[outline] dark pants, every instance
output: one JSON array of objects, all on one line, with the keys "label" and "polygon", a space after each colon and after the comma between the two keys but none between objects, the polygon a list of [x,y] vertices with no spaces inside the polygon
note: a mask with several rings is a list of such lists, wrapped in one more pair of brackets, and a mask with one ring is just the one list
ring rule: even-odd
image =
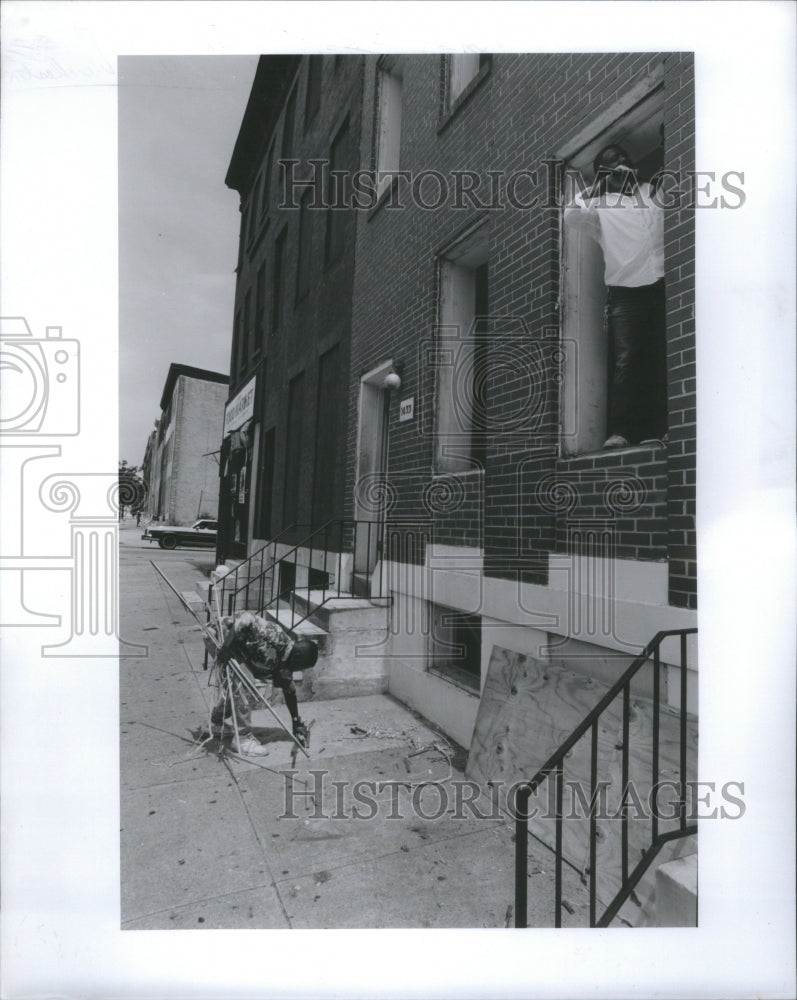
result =
[{"label": "dark pants", "polygon": [[610,435],[621,435],[634,444],[647,438],[661,438],[667,433],[667,385],[665,288],[663,279],[654,284],[637,287],[611,286],[607,289],[607,314],[609,335],[611,375],[610,385],[608,431]]},{"label": "dark pants", "polygon": [[[232,716],[233,705],[239,733],[243,735],[251,732],[251,710],[259,704],[237,678],[233,677],[232,702],[228,691],[211,712],[211,724],[220,726],[224,719]],[[274,685],[282,690],[286,705],[293,721],[299,718],[296,688],[292,678],[277,667],[271,678]]]}]

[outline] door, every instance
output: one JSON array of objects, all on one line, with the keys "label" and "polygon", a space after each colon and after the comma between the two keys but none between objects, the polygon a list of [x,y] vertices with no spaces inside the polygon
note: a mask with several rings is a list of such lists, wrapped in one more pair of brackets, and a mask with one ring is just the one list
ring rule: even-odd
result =
[{"label": "door", "polygon": [[392,361],[387,361],[362,377],[360,387],[357,464],[357,480],[355,486],[355,532],[354,573],[370,576],[381,554],[384,523],[392,505],[393,491],[387,475],[389,390],[384,386],[385,377],[393,368]]}]

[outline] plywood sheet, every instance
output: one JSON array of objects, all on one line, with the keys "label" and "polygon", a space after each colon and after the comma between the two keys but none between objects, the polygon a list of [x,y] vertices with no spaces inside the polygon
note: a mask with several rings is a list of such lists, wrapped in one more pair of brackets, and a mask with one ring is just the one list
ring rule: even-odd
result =
[{"label": "plywood sheet", "polygon": [[[609,687],[578,673],[499,647],[493,648],[465,774],[482,784],[496,786],[500,806],[510,812],[516,785],[531,778],[606,694]],[[598,900],[605,905],[614,897],[621,881],[622,825],[620,820],[622,789],[623,702],[620,696],[601,714],[597,728],[597,779],[605,785],[602,815],[598,820],[596,862]],[[654,780],[652,770],[653,721],[652,702],[630,696],[628,776],[636,792],[628,807],[628,868],[631,872],[652,838],[649,799]],[[584,799],[589,800],[593,732],[590,728],[566,757],[563,769],[563,850],[565,858],[587,877],[589,865],[589,821]],[[679,770],[679,734],[677,714],[660,706],[659,779],[677,779]],[[531,800],[530,830],[551,847],[555,845],[554,782],[545,780]],[[697,725],[690,723],[687,732],[687,778],[695,778]],[[659,806],[667,809],[677,794],[670,788],[659,796]],[[644,900],[652,874],[636,894]],[[675,821],[659,821],[661,831],[673,828]]]}]

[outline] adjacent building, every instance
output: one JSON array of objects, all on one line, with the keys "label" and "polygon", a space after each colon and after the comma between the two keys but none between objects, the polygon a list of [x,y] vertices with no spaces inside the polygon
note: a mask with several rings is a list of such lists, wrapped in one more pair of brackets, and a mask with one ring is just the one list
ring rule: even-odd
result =
[{"label": "adjacent building", "polygon": [[149,437],[142,466],[142,476],[148,488],[146,515],[159,521],[179,525],[187,525],[202,517],[217,517],[219,501],[219,451],[229,379],[227,375],[172,362],[169,368],[160,402],[161,415]]},{"label": "adjacent building", "polygon": [[324,208],[335,194],[328,176],[315,182],[311,162],[325,159],[346,178],[353,174],[359,163],[362,116],[363,61],[360,57],[277,56],[261,58],[226,178],[227,185],[240,193],[241,224],[230,370],[230,396],[221,455],[222,469],[220,547],[225,556],[242,558],[263,542],[278,536],[288,545],[302,541],[311,527],[343,517],[355,245],[355,213],[344,206]]}]

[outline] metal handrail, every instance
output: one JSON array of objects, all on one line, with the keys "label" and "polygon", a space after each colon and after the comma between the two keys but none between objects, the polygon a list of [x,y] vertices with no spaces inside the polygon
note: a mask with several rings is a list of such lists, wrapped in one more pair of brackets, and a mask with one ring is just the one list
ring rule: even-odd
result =
[{"label": "metal handrail", "polygon": [[[697,633],[697,628],[659,631],[623,674],[569,736],[538,770],[532,779],[518,786],[515,809],[515,927],[527,927],[527,900],[529,799],[546,779],[552,777],[555,783],[555,927],[561,927],[562,895],[562,825],[563,821],[562,798],[564,762],[576,743],[591,729],[589,873],[590,908],[590,927],[605,927],[610,925],[666,842],[695,834],[698,826],[687,822],[686,796],[687,792],[687,635]],[[659,779],[660,656],[660,647],[663,639],[673,636],[680,636],[680,665],[678,829],[659,832],[656,809],[652,810],[650,843],[632,872],[628,872],[628,816],[626,806],[629,766],[630,682],[653,655],[653,693],[652,784],[657,785]],[[601,916],[597,918],[597,798],[598,722],[602,714],[621,694],[623,699],[621,857],[621,886]]]},{"label": "metal handrail", "polygon": [[[264,568],[264,563],[266,559],[265,553],[271,549],[271,555],[267,558],[273,561],[273,557],[276,550],[276,545],[288,534],[299,528],[311,527],[305,523],[294,523],[282,529],[274,538],[267,540],[266,544],[240,563],[226,575],[224,588],[236,596],[246,590],[248,603],[250,585],[251,586],[253,578],[251,568],[259,558],[259,572],[253,579],[258,580],[269,570]],[[246,576],[246,583],[238,587],[240,576],[245,570]]]},{"label": "metal handrail", "polygon": [[[247,606],[253,590],[257,595],[256,605],[258,613],[270,611],[278,618],[283,601],[290,611],[290,623],[285,626],[291,630],[332,599],[348,600],[357,598],[342,588],[344,556],[351,554],[353,573],[357,563],[358,553],[362,554],[361,527],[365,526],[366,561],[369,566],[372,555],[378,559],[382,549],[383,521],[372,522],[334,519],[314,529],[300,541],[278,557],[274,548],[267,566],[262,566],[256,577],[248,576],[245,583],[230,588],[225,577],[226,613],[234,615],[239,595],[246,593]],[[298,552],[309,548],[308,569],[314,569],[314,561],[320,561],[326,579],[322,586],[314,586],[309,572],[307,584],[283,589],[280,572],[283,565],[296,564]],[[304,613],[297,612],[294,599],[306,591],[307,608]],[[310,597],[311,592],[322,590],[322,601],[312,606]],[[382,596],[383,575],[377,593],[370,596]],[[334,559],[334,573],[328,572],[332,555]],[[350,540],[350,554],[346,545],[347,536]],[[330,587],[329,576],[334,576],[334,584]],[[276,544],[277,538],[268,544]]]},{"label": "metal handrail", "polygon": [[[353,576],[356,570],[358,554],[362,554],[361,529],[365,527],[366,564],[370,565],[371,555],[378,559],[382,551],[382,536],[383,522],[375,522],[338,519],[332,520],[321,526],[277,560],[271,582],[272,590],[270,599],[259,607],[261,612],[269,611],[280,620],[279,615],[283,601],[290,613],[290,621],[285,626],[290,632],[331,600],[358,600],[358,596],[342,588],[344,556],[351,554]],[[279,584],[279,567],[284,563],[295,563],[295,557],[300,549],[309,549],[308,569],[313,569],[313,554],[319,554],[323,571],[327,578],[323,586],[314,586],[308,573],[308,582],[299,588],[293,583],[286,593]],[[334,583],[330,587],[327,569],[331,554],[335,557]],[[297,610],[295,602],[296,596],[301,597],[305,593],[306,608],[303,613]],[[382,586],[385,577],[382,573],[377,595],[370,591],[369,597],[383,597]],[[321,590],[321,601],[313,603],[311,594]],[[347,535],[350,540],[351,548],[350,553],[346,547]],[[316,540],[322,543],[316,547]],[[274,593],[275,582],[278,589]]]}]

